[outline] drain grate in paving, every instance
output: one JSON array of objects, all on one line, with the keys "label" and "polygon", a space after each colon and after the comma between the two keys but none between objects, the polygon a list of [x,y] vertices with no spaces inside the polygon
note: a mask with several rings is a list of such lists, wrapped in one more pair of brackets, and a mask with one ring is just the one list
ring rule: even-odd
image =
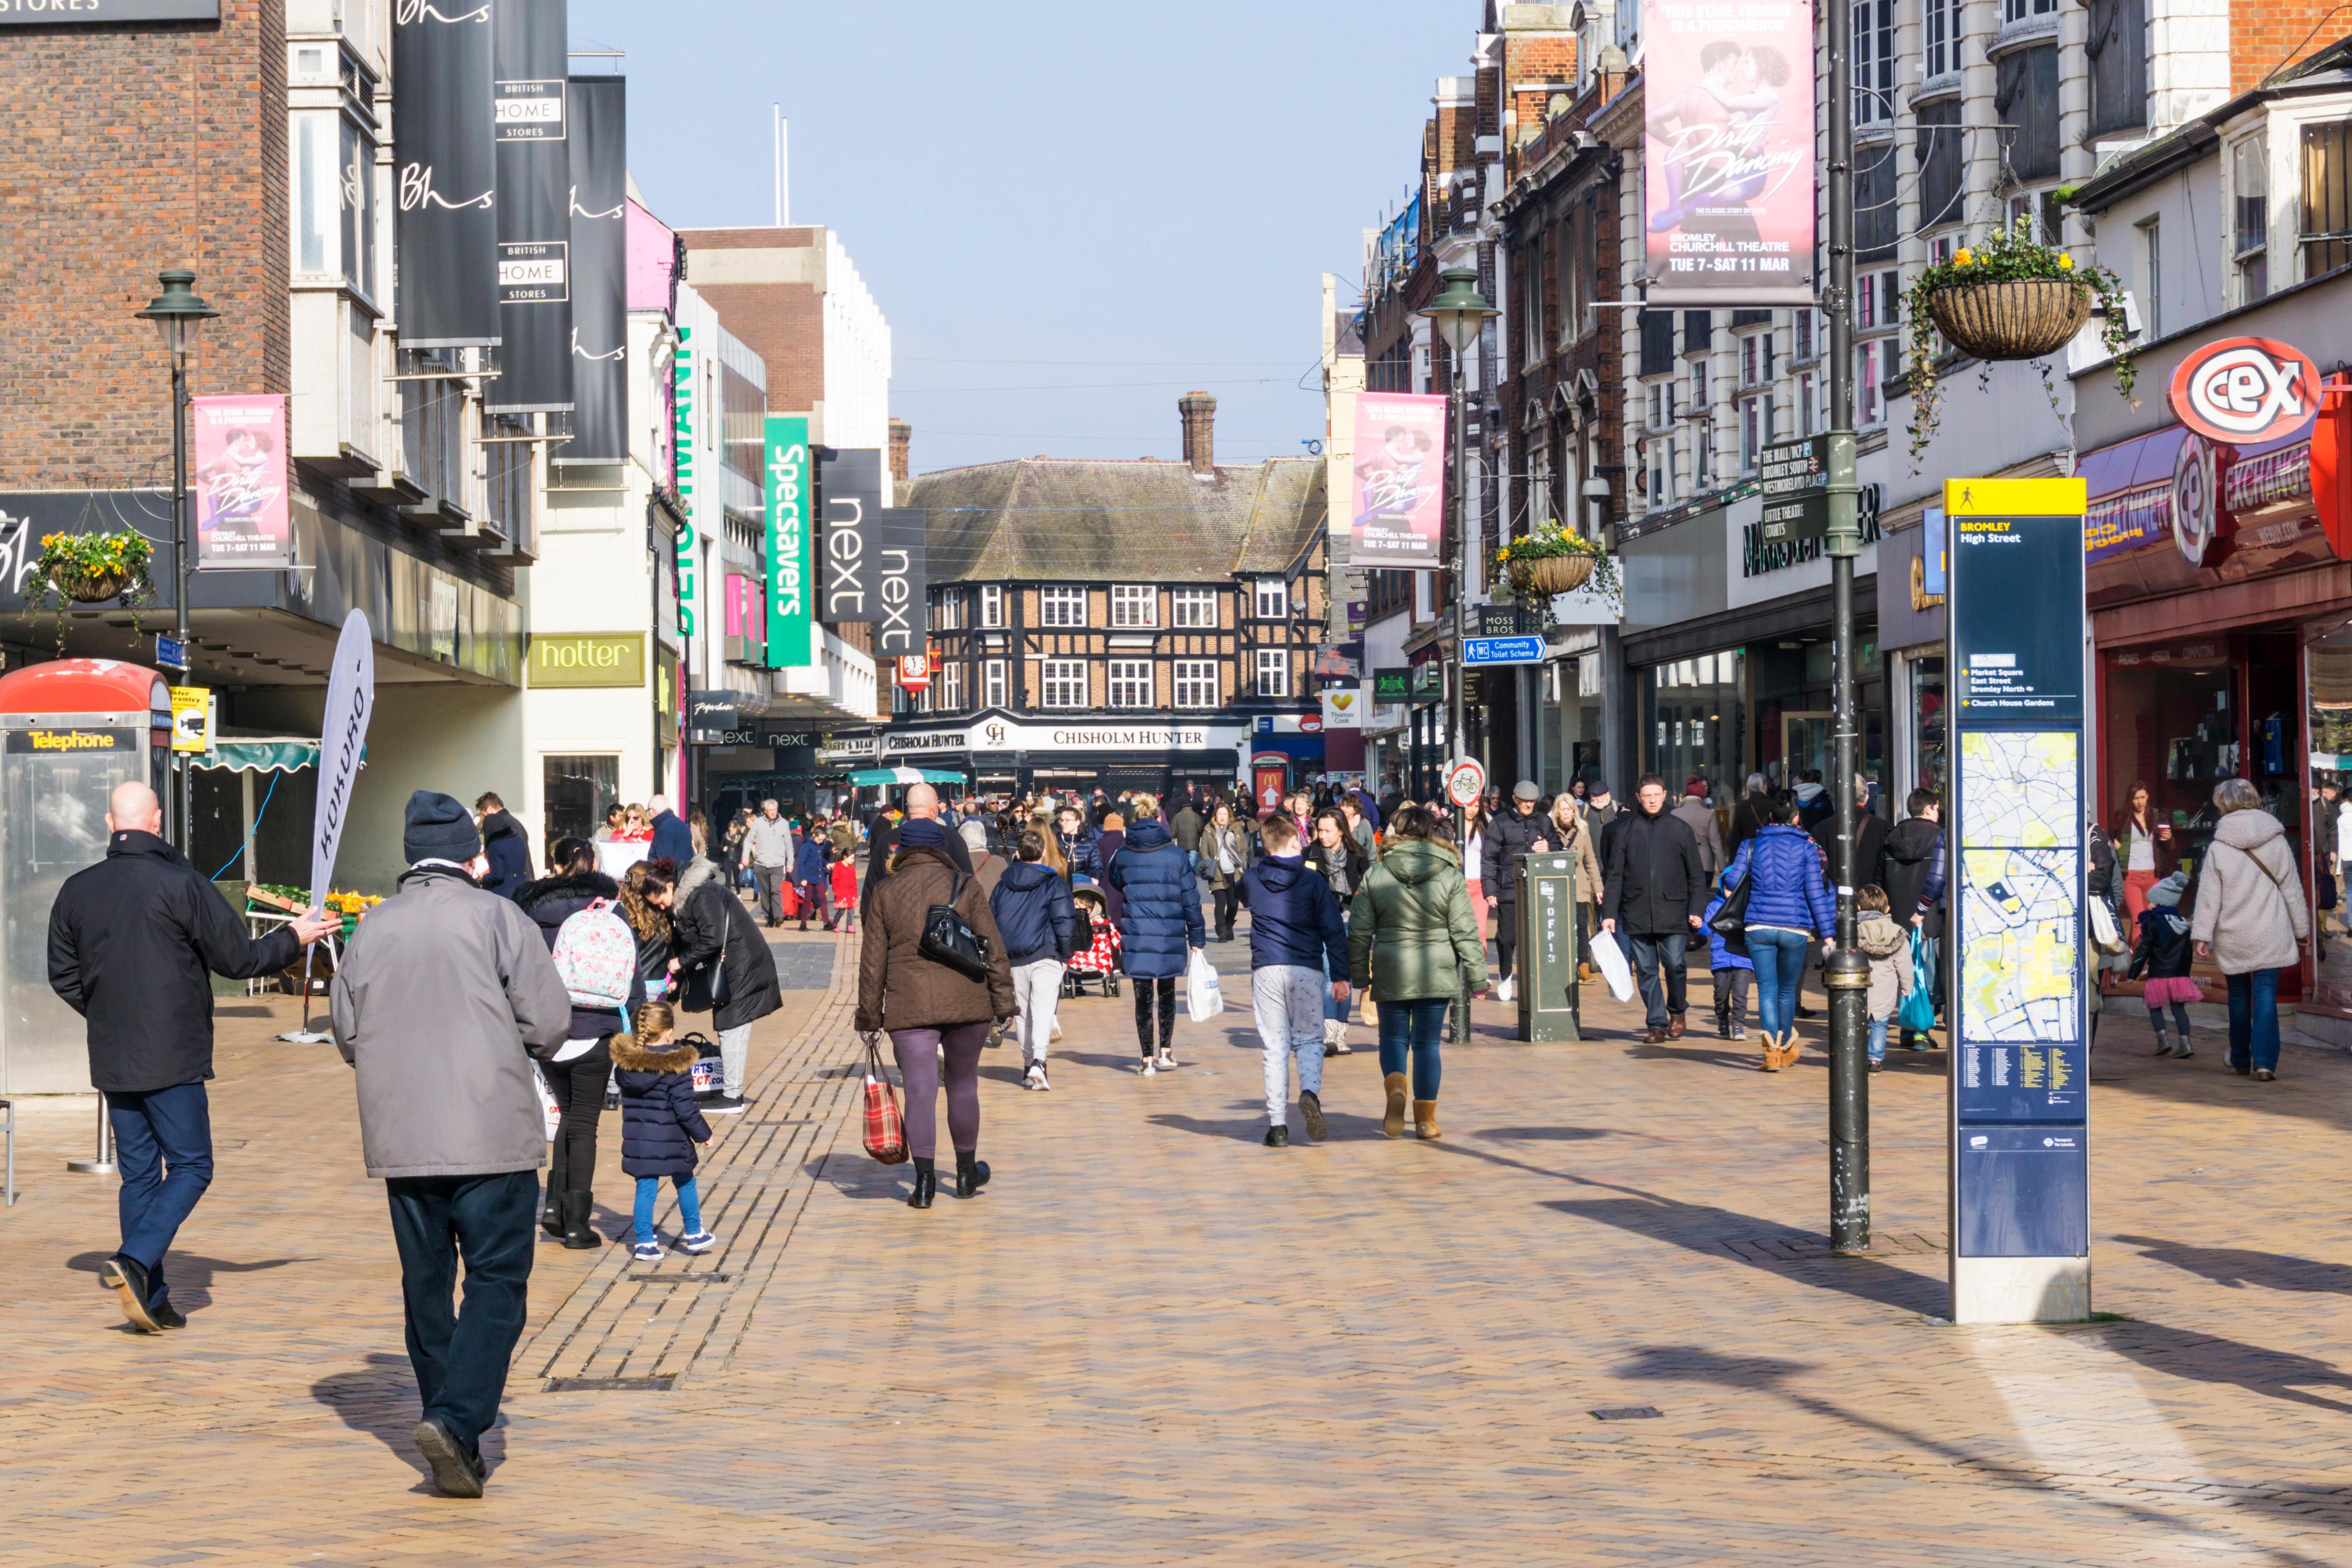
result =
[{"label": "drain grate in paving", "polygon": [[1661,1418],[1664,1413],[1654,1406],[1643,1405],[1639,1406],[1608,1407],[1594,1409],[1589,1413],[1596,1419],[1603,1422],[1654,1418]]},{"label": "drain grate in paving", "polygon": [[1837,1258],[1942,1255],[1948,1247],[1943,1235],[1927,1233],[1874,1233],[1866,1254],[1845,1254],[1834,1250],[1826,1237],[1794,1235],[1727,1240],[1721,1245],[1733,1256],[1749,1262],[1769,1264],[1804,1262]]},{"label": "drain grate in paving", "polygon": [[633,1283],[674,1286],[688,1284],[722,1283],[729,1281],[731,1277],[728,1272],[682,1271],[669,1274],[627,1274],[623,1277],[625,1281]]},{"label": "drain grate in paving", "polygon": [[672,1374],[600,1377],[587,1376],[547,1378],[542,1390],[548,1393],[596,1392],[668,1392],[676,1380]]}]

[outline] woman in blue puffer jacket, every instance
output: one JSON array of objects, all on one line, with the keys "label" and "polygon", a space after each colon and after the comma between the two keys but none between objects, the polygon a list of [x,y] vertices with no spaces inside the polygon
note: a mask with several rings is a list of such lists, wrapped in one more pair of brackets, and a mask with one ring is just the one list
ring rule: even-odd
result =
[{"label": "woman in blue puffer jacket", "polygon": [[[1134,984],[1135,1009],[1144,1077],[1178,1066],[1172,1056],[1176,978],[1185,973],[1189,950],[1205,946],[1206,935],[1197,878],[1188,857],[1160,816],[1157,798],[1145,794],[1134,799],[1135,825],[1127,829],[1124,843],[1104,866],[1104,882],[1121,894],[1123,905],[1118,925],[1123,945],[1123,968]],[[1152,1007],[1156,996],[1159,1024],[1157,1056],[1153,1050]]]},{"label": "woman in blue puffer jacket", "polygon": [[1755,971],[1759,1018],[1763,1035],[1763,1070],[1776,1071],[1797,1061],[1798,1047],[1793,1021],[1810,938],[1819,935],[1825,952],[1834,947],[1835,901],[1824,877],[1820,848],[1800,824],[1800,807],[1795,796],[1785,792],[1775,795],[1767,812],[1767,825],[1742,844],[1726,877],[1734,889],[1743,876],[1751,882],[1745,914],[1746,945]]}]

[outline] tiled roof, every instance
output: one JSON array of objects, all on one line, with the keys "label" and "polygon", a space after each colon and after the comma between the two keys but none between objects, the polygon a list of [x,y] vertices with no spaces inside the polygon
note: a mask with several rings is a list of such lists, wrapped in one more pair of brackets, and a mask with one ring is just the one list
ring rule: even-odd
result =
[{"label": "tiled roof", "polygon": [[899,503],[929,511],[928,580],[934,584],[960,582],[1097,582],[1136,578],[1191,582],[1223,581],[1235,573],[1283,572],[1305,553],[1326,521],[1324,464],[1314,458],[1278,458],[1251,466],[1218,466],[1213,479],[1199,478],[1184,462],[1038,458],[936,471],[915,477]]}]

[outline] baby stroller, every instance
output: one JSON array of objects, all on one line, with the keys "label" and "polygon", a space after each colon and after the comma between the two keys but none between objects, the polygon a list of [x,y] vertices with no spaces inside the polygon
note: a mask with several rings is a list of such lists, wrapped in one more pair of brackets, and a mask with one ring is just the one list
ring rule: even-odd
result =
[{"label": "baby stroller", "polygon": [[1091,885],[1075,889],[1073,898],[1077,917],[1091,928],[1091,940],[1084,942],[1066,966],[1063,984],[1064,996],[1084,995],[1089,980],[1097,984],[1101,995],[1108,997],[1119,994],[1118,969],[1122,945],[1117,928],[1107,919],[1105,896]]}]

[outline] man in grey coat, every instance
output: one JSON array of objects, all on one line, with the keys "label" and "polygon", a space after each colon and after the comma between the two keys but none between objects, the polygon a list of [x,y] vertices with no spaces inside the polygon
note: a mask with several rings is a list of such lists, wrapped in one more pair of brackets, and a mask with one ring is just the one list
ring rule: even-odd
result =
[{"label": "man in grey coat", "polygon": [[744,847],[745,858],[751,867],[761,913],[770,930],[779,928],[782,922],[782,888],[792,872],[797,855],[797,845],[790,823],[781,816],[778,800],[771,798],[761,801],[760,812],[750,822]]},{"label": "man in grey coat", "polygon": [[[534,921],[514,902],[484,890],[477,880],[488,868],[471,815],[451,796],[418,790],[407,805],[403,849],[410,865],[393,897],[370,912],[348,945],[331,993],[332,1028],[341,1053],[354,1068],[367,1173],[384,1180],[403,1277],[407,1345],[423,1406],[414,1440],[446,1495],[479,1498],[486,1474],[478,1441],[495,1422],[511,1356],[524,1323],[547,1133],[530,1061],[551,1057],[569,1035],[571,1000]],[[465,1310],[452,1310],[459,1258],[464,1261]]]},{"label": "man in grey coat", "polygon": [[1707,803],[1707,781],[1695,773],[1685,780],[1684,797],[1671,813],[1690,827],[1700,851],[1702,865],[1710,885],[1728,864],[1716,815]]}]

